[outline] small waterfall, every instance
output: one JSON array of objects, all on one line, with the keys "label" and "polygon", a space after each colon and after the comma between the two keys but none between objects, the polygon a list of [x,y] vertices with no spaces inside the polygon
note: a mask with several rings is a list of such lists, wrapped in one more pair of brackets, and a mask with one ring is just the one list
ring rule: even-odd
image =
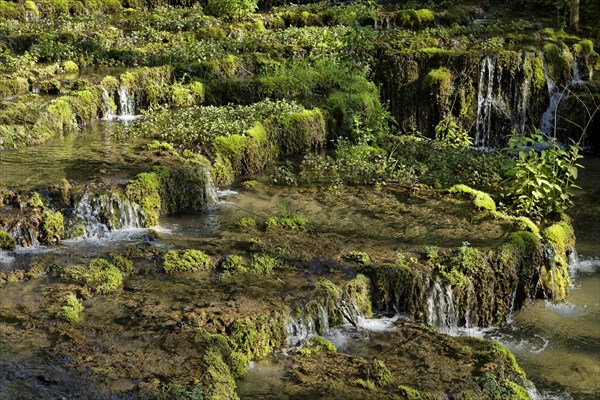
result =
[{"label": "small waterfall", "polygon": [[561,101],[567,95],[562,91],[560,90],[549,74],[546,62],[543,59],[543,69],[547,84],[550,100],[548,107],[542,116],[540,124],[540,130],[548,137],[554,137],[554,129],[557,109]]},{"label": "small waterfall", "polygon": [[18,245],[22,247],[39,247],[38,235],[38,231],[36,227],[28,224],[24,221],[20,221],[14,226],[10,232],[11,236],[15,238]]},{"label": "small waterfall", "polygon": [[99,196],[95,196],[85,193],[73,211],[79,223],[83,224],[83,228],[82,236],[86,238],[98,238],[106,236],[109,232],[121,229],[142,228],[144,224],[143,212],[140,206],[122,198],[119,194],[104,194]]},{"label": "small waterfall", "polygon": [[134,118],[134,95],[129,93],[129,89],[126,86],[122,85],[118,90],[120,109],[119,119],[128,120]]},{"label": "small waterfall", "polygon": [[494,107],[498,107],[499,105],[494,96],[494,86],[501,88],[502,67],[496,67],[496,60],[487,55],[482,61],[480,71],[480,76],[478,90],[477,120],[476,129],[475,146],[483,147],[489,145],[490,141],[490,134],[492,126],[492,112]]},{"label": "small waterfall", "polygon": [[[526,76],[521,83],[520,90],[515,91],[515,99],[514,104],[518,105],[517,106],[516,115],[516,120],[515,122],[518,127],[518,132],[524,132],[526,128],[527,120],[528,119],[527,112],[529,107],[531,96],[531,85],[532,81],[530,76]],[[522,65],[526,65],[530,63],[530,59],[529,53],[525,53]]]},{"label": "small waterfall", "polygon": [[103,115],[102,118],[106,120],[111,120],[115,118],[114,107],[115,105],[113,100],[111,96],[108,91],[104,88],[102,88],[102,104],[101,106]]},{"label": "small waterfall", "polygon": [[[330,310],[327,305],[321,304],[315,301],[311,301],[307,306],[297,311],[296,316],[290,316],[284,327],[285,332],[287,337],[286,342],[287,347],[294,347],[309,337],[319,335],[324,336],[329,334],[332,328],[329,314]],[[361,322],[365,320],[364,316],[353,302],[342,299],[335,305],[335,309],[343,316],[344,321],[356,327],[360,326]]]},{"label": "small waterfall", "polygon": [[443,331],[446,330],[450,330],[458,326],[458,319],[453,298],[452,289],[450,285],[443,286],[439,280],[435,280],[431,286],[427,298],[427,310],[426,321],[429,326],[436,327]]}]

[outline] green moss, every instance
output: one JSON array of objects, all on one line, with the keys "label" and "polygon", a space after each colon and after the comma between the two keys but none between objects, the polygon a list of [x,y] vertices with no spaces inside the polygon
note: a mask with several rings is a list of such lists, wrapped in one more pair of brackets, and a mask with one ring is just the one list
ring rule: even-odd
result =
[{"label": "green moss", "polygon": [[205,90],[204,85],[200,82],[196,81],[189,84],[188,87],[193,97],[194,103],[196,104],[200,104],[204,102],[205,98]]},{"label": "green moss", "polygon": [[119,269],[124,276],[128,276],[132,274],[133,270],[133,262],[127,258],[123,256],[119,255],[116,255],[112,257],[112,263],[115,267]]},{"label": "green moss", "polygon": [[372,365],[371,374],[377,385],[384,387],[392,383],[394,378],[392,374],[382,360],[374,359]]},{"label": "green moss", "polygon": [[71,61],[65,61],[62,66],[62,68],[63,72],[69,74],[76,73],[79,71],[79,67],[78,66],[75,62]]},{"label": "green moss", "polygon": [[249,268],[250,272],[262,275],[271,275],[275,269],[279,268],[281,264],[277,258],[267,254],[253,254],[252,262]]},{"label": "green moss", "polygon": [[242,227],[255,227],[257,223],[256,219],[252,217],[243,217],[238,221],[238,225]]},{"label": "green moss", "polygon": [[372,317],[371,290],[371,283],[369,278],[362,274],[358,274],[356,277],[348,282],[345,288],[345,297],[351,301],[366,318]]},{"label": "green moss", "polygon": [[351,251],[344,256],[345,259],[359,266],[363,266],[370,265],[371,261],[370,257],[367,253],[363,252],[355,251]]},{"label": "green moss", "polygon": [[403,397],[407,400],[422,400],[423,398],[419,391],[408,386],[403,385],[399,385],[401,386],[398,386],[398,390]]},{"label": "green moss", "polygon": [[428,9],[419,9],[415,11],[415,12],[421,26],[431,26],[434,24],[435,20],[435,16],[434,12]]},{"label": "green moss", "polygon": [[165,254],[164,259],[163,267],[166,273],[181,272],[199,270],[206,271],[211,269],[213,265],[213,262],[210,256],[199,250],[187,250],[183,251],[171,250]]},{"label": "green moss", "polygon": [[203,377],[203,386],[207,389],[203,395],[203,399],[210,400],[218,400],[227,399],[234,400],[239,399],[235,391],[236,386],[234,377],[222,354],[214,350],[208,350],[203,357],[203,361],[206,367]]},{"label": "green moss", "polygon": [[357,386],[370,391],[375,391],[377,388],[375,384],[371,381],[369,380],[365,380],[358,378],[360,379],[356,379],[354,382]]},{"label": "green moss", "polygon": [[30,197],[27,201],[28,206],[32,208],[43,208],[44,206],[44,202],[41,196],[38,192],[33,192]]},{"label": "green moss", "polygon": [[270,315],[258,314],[255,318],[251,319],[246,317],[235,320],[227,329],[229,342],[231,343],[232,349],[250,358],[262,358],[267,356],[275,349],[281,346],[284,342],[283,323],[281,318],[276,315]]},{"label": "green moss", "polygon": [[213,176],[215,183],[218,187],[226,187],[232,184],[236,175],[232,163],[229,158],[225,157],[218,152],[215,157],[215,160],[212,166]]},{"label": "green moss", "polygon": [[221,266],[226,274],[234,274],[240,272],[248,272],[248,268],[244,259],[244,258],[238,255],[228,255],[224,260],[221,265]]},{"label": "green moss", "polygon": [[185,87],[181,85],[175,85],[170,89],[172,90],[171,99],[171,104],[176,107],[180,107],[180,108],[192,106],[195,102],[194,96],[189,88]]},{"label": "green moss", "polygon": [[73,293],[69,293],[64,300],[64,305],[60,309],[57,315],[59,318],[68,322],[75,323],[79,321],[80,315],[84,309],[82,301]]},{"label": "green moss", "polygon": [[312,337],[306,341],[302,347],[298,352],[302,357],[310,357],[322,353],[333,353],[338,352],[336,348],[330,341],[325,338],[321,336],[315,336],[317,337]]},{"label": "green moss", "polygon": [[58,243],[60,239],[64,237],[64,220],[62,212],[48,210],[43,213],[42,230],[45,241],[49,244]]},{"label": "green moss", "polygon": [[483,210],[492,211],[492,212],[496,210],[496,205],[493,199],[486,193],[469,187],[468,185],[459,184],[455,185],[449,189],[449,193],[467,195],[473,198],[473,203],[478,209]]},{"label": "green moss", "polygon": [[397,24],[403,27],[417,29],[421,27],[421,21],[417,12],[413,9],[407,9],[405,10],[401,10],[396,13],[395,18]]},{"label": "green moss", "polygon": [[279,145],[281,153],[285,155],[306,153],[308,151],[322,148],[326,142],[327,132],[325,119],[323,113],[320,109],[315,109],[311,110],[307,110],[297,113],[285,114],[277,121],[272,121],[276,124],[275,132],[276,140]]},{"label": "green moss", "polygon": [[110,93],[114,93],[119,87],[119,81],[115,77],[108,75],[103,78],[100,84],[100,86],[104,88],[110,95]]},{"label": "green moss", "polygon": [[544,46],[543,51],[546,62],[547,69],[550,76],[557,84],[564,85],[568,85],[571,79],[571,75],[573,59],[567,49],[561,49],[556,43],[549,43]]},{"label": "green moss", "polygon": [[74,265],[66,267],[61,271],[59,276],[62,281],[78,284],[94,292],[102,294],[115,291],[122,285],[123,277],[120,270],[106,260],[102,259],[93,259],[87,266],[81,265]]},{"label": "green moss", "polygon": [[156,226],[158,223],[159,214],[161,209],[160,182],[159,176],[155,173],[140,173],[127,185],[126,192],[128,199],[140,205],[144,212],[144,222],[146,227]]},{"label": "green moss", "polygon": [[244,154],[249,138],[239,134],[234,134],[230,136],[219,136],[214,139],[213,145],[215,152],[228,159],[233,169],[237,174],[241,174],[242,170],[242,163],[244,156]]},{"label": "green moss", "polygon": [[7,232],[3,231],[0,231],[0,250],[10,251],[14,251],[16,248],[16,241],[14,237],[10,236]]}]

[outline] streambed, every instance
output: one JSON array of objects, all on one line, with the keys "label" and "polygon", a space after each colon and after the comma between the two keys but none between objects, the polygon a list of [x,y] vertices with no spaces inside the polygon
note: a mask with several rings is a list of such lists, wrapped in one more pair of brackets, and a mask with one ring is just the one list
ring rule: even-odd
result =
[{"label": "streambed", "polygon": [[[46,263],[81,262],[140,243],[150,243],[159,247],[200,248],[215,256],[248,249],[257,233],[253,228],[241,229],[237,222],[244,217],[252,217],[261,222],[283,210],[307,217],[311,223],[308,235],[287,237],[286,257],[318,267],[299,276],[279,275],[280,283],[247,280],[239,286],[202,276],[166,278],[152,274],[130,278],[121,296],[98,296],[86,301],[81,331],[62,332],[47,328],[55,325],[43,315],[57,294],[46,278],[2,288],[2,363],[19,367],[0,377],[1,394],[11,397],[23,390],[27,393],[82,398],[125,398],[156,389],[169,370],[177,369],[192,356],[178,353],[176,342],[182,338],[167,333],[179,326],[188,329],[210,319],[222,329],[229,313],[238,316],[260,307],[248,300],[265,292],[279,294],[265,303],[286,301],[314,287],[314,273],[336,279],[336,257],[351,251],[366,251],[377,261],[393,262],[398,251],[410,251],[430,244],[450,248],[460,247],[465,241],[480,248],[493,248],[502,243],[511,229],[510,224],[492,220],[478,213],[465,200],[442,198],[429,191],[411,193],[399,188],[385,187],[372,191],[352,189],[303,190],[275,187],[263,182],[251,189],[225,193],[216,208],[205,214],[170,216],[161,218],[160,238],[149,238],[147,230],[119,231],[101,239],[65,241],[59,248],[19,249],[3,268],[18,268],[37,260]],[[574,212],[581,261],[574,273],[575,288],[566,303],[537,302],[518,313],[506,328],[486,330],[474,334],[498,340],[510,348],[540,391],[543,398],[586,399],[596,398],[599,392],[597,384],[599,344],[598,254],[598,230],[593,222],[598,195],[593,190],[598,177],[593,160],[584,174],[584,191],[577,195],[578,208]],[[73,147],[72,138],[57,139],[56,146],[69,148],[69,158],[82,153],[88,164],[75,175],[61,167],[64,151],[38,152],[48,163],[33,180],[23,182],[17,165],[28,153],[4,162],[7,181],[22,189],[57,183],[63,178],[85,180],[103,175],[111,179],[126,179],[147,167],[143,162],[131,164],[136,150],[123,144],[108,145],[109,155],[102,152],[109,137],[97,134]],[[402,321],[387,321],[387,332],[347,327],[331,331],[328,337],[352,357],[372,358],[410,329],[440,338],[423,327],[404,326]],[[277,376],[285,376],[286,360],[259,361],[250,371],[249,379],[259,383],[252,388],[240,382],[241,398],[258,398],[278,385],[287,385],[284,378],[277,384]],[[146,371],[144,377],[134,377],[135,364],[162,364],[172,353],[179,364]],[[143,353],[159,344],[167,336],[174,342],[149,361]],[[101,160],[113,154],[126,168],[103,170]],[[83,358],[74,357],[73,344],[55,337],[66,334],[76,339]],[[192,371],[182,374],[170,382],[184,385],[194,380]],[[150,336],[133,337],[138,329],[151,330]],[[288,398],[311,398],[306,392],[292,393]],[[134,302],[140,311],[132,322],[130,313]],[[206,295],[217,302],[200,300]],[[378,319],[363,324],[378,325]],[[123,335],[120,339],[114,337],[115,331]],[[318,391],[310,396],[322,398]]]}]

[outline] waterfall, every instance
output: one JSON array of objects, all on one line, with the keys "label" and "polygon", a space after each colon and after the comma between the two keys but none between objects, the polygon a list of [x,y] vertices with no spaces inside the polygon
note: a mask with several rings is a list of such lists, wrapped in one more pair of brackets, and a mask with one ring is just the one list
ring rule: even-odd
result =
[{"label": "waterfall", "polygon": [[551,77],[550,77],[545,59],[543,59],[542,65],[547,84],[550,100],[549,104],[546,110],[543,114],[540,123],[540,130],[548,137],[555,137],[555,123],[558,107],[562,99],[567,96],[565,91],[561,91]]},{"label": "waterfall", "polygon": [[[327,308],[324,305],[312,303],[312,307],[308,307],[304,310],[294,317],[290,317],[286,323],[285,322],[284,330],[286,334],[286,343],[288,347],[292,347],[296,345],[311,336],[322,335],[329,333],[329,317]],[[316,306],[316,312],[313,313],[307,312],[307,310]]]},{"label": "waterfall", "polygon": [[144,226],[143,211],[138,205],[122,198],[119,194],[106,194],[95,196],[85,193],[73,211],[77,220],[83,225],[82,236],[86,238],[100,238],[112,231],[122,229],[140,228]]},{"label": "waterfall", "polygon": [[129,94],[129,90],[126,86],[122,85],[118,90],[119,99],[120,107],[120,114],[118,118],[124,120],[129,120],[134,118],[134,103],[133,94]]},{"label": "waterfall", "polygon": [[105,88],[102,88],[102,107],[101,105],[103,115],[103,119],[110,120],[115,118],[114,109],[114,102],[112,98],[108,92]]},{"label": "waterfall", "polygon": [[494,86],[497,85],[499,91],[501,87],[502,68],[496,65],[496,60],[489,56],[485,56],[481,63],[478,91],[477,110],[477,116],[475,146],[483,147],[490,145],[490,134],[492,126],[492,112],[494,107],[498,108],[502,108],[502,102],[498,101],[494,95]]},{"label": "waterfall", "polygon": [[[518,132],[524,132],[526,128],[527,118],[527,113],[531,97],[531,85],[532,81],[530,76],[526,75],[525,79],[521,82],[520,89],[515,91],[515,100],[514,104],[518,106],[515,114],[516,118],[515,123],[518,127]],[[522,65],[526,65],[530,62],[529,57],[529,53],[525,53],[524,56]]]},{"label": "waterfall", "polygon": [[[284,330],[286,335],[286,343],[287,347],[294,347],[309,337],[319,335],[324,336],[329,334],[332,328],[329,314],[330,310],[326,305],[313,301],[305,307],[298,310],[293,317],[291,314],[284,326]],[[353,302],[342,299],[334,307],[342,316],[344,321],[356,327],[364,320],[364,316]]]},{"label": "waterfall", "polygon": [[442,330],[449,330],[458,326],[458,319],[453,298],[452,289],[450,285],[443,286],[439,280],[435,280],[429,289],[427,297],[426,323],[430,326],[438,328]]}]

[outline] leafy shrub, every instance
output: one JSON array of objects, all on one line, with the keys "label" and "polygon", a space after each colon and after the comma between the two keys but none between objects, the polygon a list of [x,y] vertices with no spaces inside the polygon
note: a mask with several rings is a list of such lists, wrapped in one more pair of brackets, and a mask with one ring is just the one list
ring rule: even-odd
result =
[{"label": "leafy shrub", "polygon": [[239,19],[244,18],[254,11],[257,7],[258,0],[206,0],[206,11],[210,14],[220,18]]},{"label": "leafy shrub", "polygon": [[[511,203],[511,208],[516,214],[542,217],[552,213],[561,213],[572,203],[570,190],[577,187],[575,184],[580,166],[576,161],[581,158],[579,146],[574,143],[567,149],[563,148],[553,139],[544,138],[540,133],[530,135],[514,135],[509,139],[508,146],[506,150],[508,154],[516,154],[516,158],[509,159],[504,166],[507,177],[505,196]],[[540,148],[540,152],[535,150]]]}]

